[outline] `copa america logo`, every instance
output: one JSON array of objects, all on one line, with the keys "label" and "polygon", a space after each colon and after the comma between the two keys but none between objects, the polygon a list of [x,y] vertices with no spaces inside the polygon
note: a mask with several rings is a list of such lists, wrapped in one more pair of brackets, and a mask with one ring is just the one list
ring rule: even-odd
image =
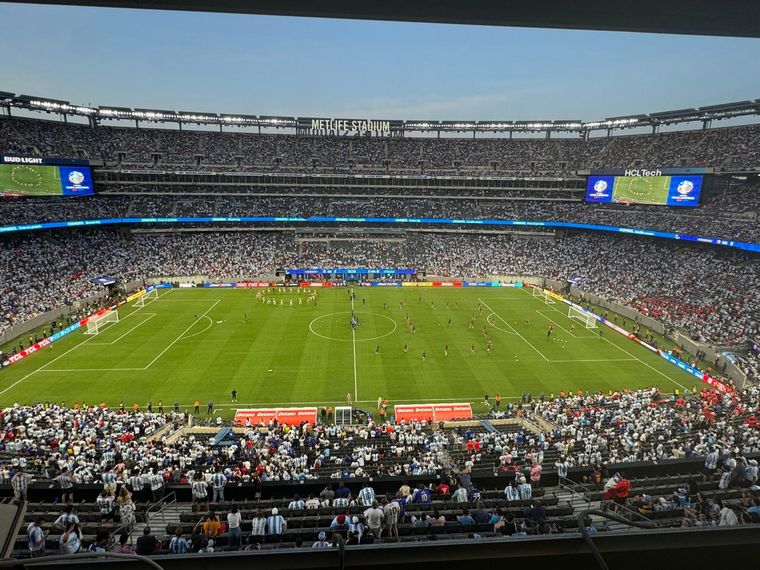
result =
[{"label": "copa america logo", "polygon": [[694,185],[692,181],[688,180],[684,180],[679,183],[677,187],[677,191],[680,195],[685,196],[692,192]]},{"label": "copa america logo", "polygon": [[79,185],[83,182],[85,178],[82,172],[76,171],[71,171],[68,176],[68,181],[75,185]]},{"label": "copa america logo", "polygon": [[597,180],[594,185],[593,187],[595,191],[595,192],[600,193],[604,192],[607,188],[608,187],[608,183],[604,180]]}]

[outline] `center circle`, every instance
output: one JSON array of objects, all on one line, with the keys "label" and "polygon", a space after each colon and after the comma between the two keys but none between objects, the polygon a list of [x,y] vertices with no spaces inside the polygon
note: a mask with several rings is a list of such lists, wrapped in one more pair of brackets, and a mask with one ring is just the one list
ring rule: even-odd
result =
[{"label": "center circle", "polygon": [[[317,336],[329,340],[344,342],[362,342],[378,340],[394,333],[398,327],[396,321],[389,316],[377,313],[357,312],[358,324],[352,331],[351,322],[352,311],[345,311],[325,314],[312,320],[309,325],[309,330]],[[362,331],[369,329],[378,334],[366,338],[362,336]]]}]

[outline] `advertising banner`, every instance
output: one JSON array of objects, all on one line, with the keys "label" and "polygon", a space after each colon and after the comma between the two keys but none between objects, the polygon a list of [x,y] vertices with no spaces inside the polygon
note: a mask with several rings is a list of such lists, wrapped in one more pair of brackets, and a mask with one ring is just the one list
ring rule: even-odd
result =
[{"label": "advertising banner", "polygon": [[472,409],[470,403],[444,403],[440,404],[425,404],[403,405],[395,405],[394,408],[395,419],[396,423],[414,421],[446,421],[458,419],[468,419],[472,417]]},{"label": "advertising banner", "polygon": [[138,291],[127,296],[125,300],[128,303],[146,295],[147,291],[144,289],[142,289]]},{"label": "advertising banner", "polygon": [[317,418],[317,407],[303,407],[301,408],[260,408],[238,409],[235,415],[235,423],[242,425],[246,425],[246,420],[250,420],[250,425],[255,426],[263,424],[267,425],[271,422],[276,419],[279,425],[299,425],[305,422],[312,424],[316,424]]}]

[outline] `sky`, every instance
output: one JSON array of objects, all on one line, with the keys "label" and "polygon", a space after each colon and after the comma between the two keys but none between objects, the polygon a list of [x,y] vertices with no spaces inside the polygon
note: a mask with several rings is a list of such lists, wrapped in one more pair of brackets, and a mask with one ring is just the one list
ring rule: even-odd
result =
[{"label": "sky", "polygon": [[191,111],[275,115],[397,119],[530,120],[567,119],[588,120],[760,98],[760,39],[751,39],[342,20],[110,9],[0,3],[0,90],[66,100],[74,103]]}]

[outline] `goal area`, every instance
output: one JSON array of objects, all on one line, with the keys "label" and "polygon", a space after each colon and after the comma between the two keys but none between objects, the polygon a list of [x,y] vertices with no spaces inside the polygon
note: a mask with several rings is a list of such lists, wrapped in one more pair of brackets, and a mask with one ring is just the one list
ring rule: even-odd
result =
[{"label": "goal area", "polygon": [[96,335],[100,333],[102,329],[110,323],[114,323],[119,322],[119,316],[117,311],[113,310],[109,310],[101,314],[90,317],[87,323],[87,329],[83,334]]},{"label": "goal area", "polygon": [[581,321],[586,329],[591,329],[598,328],[596,315],[593,314],[571,305],[569,307],[568,318]]},{"label": "goal area", "polygon": [[145,306],[147,301],[154,299],[158,299],[158,289],[152,289],[137,299],[134,304],[135,307],[141,307]]},{"label": "goal area", "polygon": [[535,297],[541,298],[545,304],[556,304],[556,300],[550,296],[547,291],[539,287],[534,287],[532,290],[532,296]]}]

